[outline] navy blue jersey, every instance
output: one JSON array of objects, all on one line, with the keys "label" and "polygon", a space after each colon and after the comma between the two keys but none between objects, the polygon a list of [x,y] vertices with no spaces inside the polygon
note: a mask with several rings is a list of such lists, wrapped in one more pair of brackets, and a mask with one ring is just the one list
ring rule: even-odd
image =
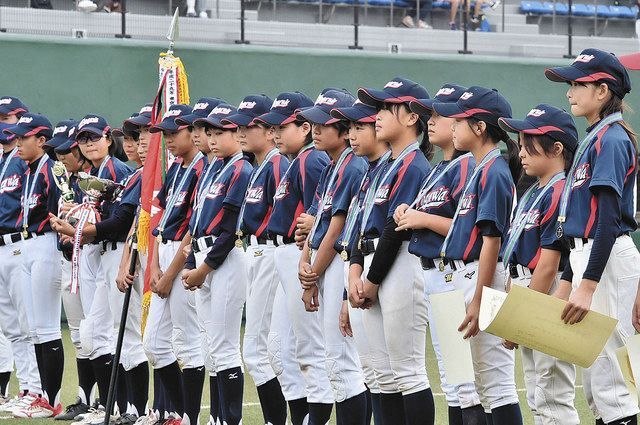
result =
[{"label": "navy blue jersey", "polygon": [[362,183],[355,194],[357,203],[354,207],[358,212],[358,217],[348,238],[348,244],[345,249],[342,245],[345,238],[346,226],[342,231],[334,246],[335,251],[342,252],[344,248],[347,252],[351,252],[355,243],[357,240],[360,229],[360,225],[362,218],[362,208],[366,193],[372,181],[381,171],[383,167],[379,165],[380,158],[373,161],[369,162],[365,178],[361,182],[355,183],[357,184]]},{"label": "navy blue jersey", "polygon": [[7,152],[2,155],[2,161],[0,161],[0,172],[6,164],[5,172],[0,181],[0,234],[12,233],[16,232],[16,217],[21,213],[21,205],[22,187],[24,175],[29,166],[15,153],[9,162],[4,163],[11,153]]},{"label": "navy blue jersey", "polygon": [[[282,179],[290,163],[287,157],[276,153],[265,166],[255,180],[252,186],[248,188],[245,207],[242,218],[241,229],[244,235],[254,235],[258,237],[264,236],[273,210],[273,200],[276,190]],[[255,173],[260,166],[256,165],[253,172]]]},{"label": "navy blue jersey", "polygon": [[575,169],[574,182],[571,189],[564,227],[564,234],[569,237],[575,237],[594,238],[598,214],[598,203],[592,189],[599,187],[611,187],[621,199],[621,215],[620,230],[622,234],[636,230],[634,205],[636,174],[636,149],[621,125],[615,123],[605,127],[597,134],[596,139],[585,152]]},{"label": "navy blue jersey", "polygon": [[367,164],[365,160],[357,156],[352,152],[346,155],[345,159],[337,173],[332,189],[326,193],[328,181],[335,167],[333,161],[326,167],[321,176],[316,192],[317,199],[321,199],[325,195],[324,207],[310,245],[311,249],[318,249],[329,227],[331,219],[334,215],[341,214],[346,215],[350,204],[353,197],[357,195],[360,183],[367,170]]},{"label": "navy blue jersey", "polygon": [[[250,179],[252,168],[251,164],[244,158],[236,161],[234,165],[225,170],[224,166],[232,157],[228,157],[221,161],[215,161],[221,163],[216,169],[208,178],[209,182],[203,188],[203,198],[197,202],[203,202],[202,206],[198,205],[194,210],[189,223],[189,228],[193,237],[197,238],[210,235],[219,236],[222,229],[220,225],[225,214],[224,205],[228,205],[240,209]],[[197,209],[202,209],[198,217]],[[198,220],[196,229],[196,220]]]},{"label": "navy blue jersey", "polygon": [[276,190],[273,211],[268,226],[268,230],[271,235],[280,235],[286,237],[293,237],[297,224],[296,220],[303,212],[308,211],[312,204],[321,173],[328,164],[329,159],[326,153],[312,148],[303,152],[293,160],[286,175],[282,180]]},{"label": "navy blue jersey", "polygon": [[[397,207],[404,203],[410,204],[414,200],[431,168],[429,162],[419,149],[410,153],[402,159],[402,163],[383,181],[379,181],[374,200],[373,208],[364,230],[364,238],[371,239],[380,237],[388,218],[392,217]],[[389,159],[387,163],[382,167],[380,179],[383,179],[395,160]]]},{"label": "navy blue jersey", "polygon": [[[101,171],[99,167],[92,166],[89,172],[91,175],[110,180],[119,183],[125,180],[129,175],[133,173],[133,170],[123,162],[118,159],[110,156],[104,167],[103,166]],[[110,202],[103,202],[100,206],[101,219],[105,219],[108,218],[118,205],[117,199]]]},{"label": "navy blue jersey", "polygon": [[[178,160],[174,161],[167,172],[165,179],[156,197],[161,207],[166,210],[168,200],[173,196],[174,190],[180,191],[173,208],[171,211],[163,211],[163,213],[169,213],[162,231],[162,238],[168,240],[181,241],[188,230],[188,226],[192,215],[192,205],[195,198],[195,190],[198,179],[202,173],[205,163],[204,158],[200,158],[193,166],[182,187],[179,186],[182,179],[188,167],[183,167],[182,160]],[[153,236],[158,236],[158,227],[152,231]]]},{"label": "navy blue jersey", "polygon": [[118,200],[120,205],[130,204],[136,207],[140,205],[141,196],[142,176],[143,169],[139,167],[135,172],[125,179],[124,183],[123,181],[124,188],[121,193]]},{"label": "navy blue jersey", "polygon": [[[565,182],[565,178],[554,184],[552,189],[547,192],[541,200],[535,210],[531,212],[531,207],[540,193],[545,188],[539,188],[533,191],[526,204],[523,211],[523,216],[529,212],[528,220],[513,250],[510,262],[512,264],[519,264],[533,270],[537,266],[540,256],[542,248],[549,248],[555,245],[557,241],[556,231],[559,208],[559,203]],[[514,223],[518,217],[514,217]]]},{"label": "navy blue jersey", "polygon": [[[467,183],[473,172],[475,165],[475,159],[470,156],[462,159],[443,174],[443,172],[449,161],[443,161],[438,164],[433,178],[436,182],[431,189],[418,200],[415,206],[417,210],[447,218],[453,218],[460,198]],[[409,247],[409,252],[415,255],[433,259],[439,257],[445,237],[428,229],[419,229],[413,231]]]},{"label": "navy blue jersey", "polygon": [[491,222],[502,236],[506,234],[510,222],[515,188],[508,164],[503,157],[500,156],[488,162],[484,169],[468,182],[468,188],[463,198],[459,200],[461,207],[458,217],[452,228],[449,242],[446,251],[447,258],[459,260],[479,260],[483,239],[478,226],[480,222]]},{"label": "navy blue jersey", "polygon": [[[48,158],[37,175],[31,174],[36,172],[38,165],[45,157],[42,157],[30,164],[23,181],[22,194],[22,199],[27,196],[32,184],[34,184],[33,189],[28,200],[28,206],[29,210],[28,215],[27,230],[30,232],[48,232],[52,230],[49,223],[49,213],[58,214],[58,204],[60,196],[60,189],[55,185],[52,169],[54,162],[52,159]],[[16,222],[15,221],[16,228],[23,229],[23,216],[24,212],[22,209]],[[27,188],[27,176],[29,176],[29,186]]]}]

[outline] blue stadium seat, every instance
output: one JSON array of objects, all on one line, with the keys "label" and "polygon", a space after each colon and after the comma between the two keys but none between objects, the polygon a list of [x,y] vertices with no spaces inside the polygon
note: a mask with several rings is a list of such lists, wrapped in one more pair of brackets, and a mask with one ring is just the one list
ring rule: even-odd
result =
[{"label": "blue stadium seat", "polygon": [[521,3],[521,12],[528,14],[542,14],[546,13],[544,6],[540,1],[523,0]]},{"label": "blue stadium seat", "polygon": [[609,6],[609,8],[611,12],[615,17],[620,18],[635,18],[635,16],[629,7],[625,6],[617,6],[611,5],[613,6]]},{"label": "blue stadium seat", "polygon": [[572,7],[572,11],[573,15],[578,16],[594,16],[595,12],[595,7],[594,10],[590,10],[587,5],[581,4],[573,4]]},{"label": "blue stadium seat", "polygon": [[598,5],[597,8],[597,17],[613,18],[618,17],[616,13],[610,10],[609,6],[605,5]]},{"label": "blue stadium seat", "polygon": [[[555,4],[555,11],[556,15],[567,15],[568,13],[568,7],[565,3],[557,2]],[[553,2],[545,2],[544,5],[547,10],[549,10],[549,14],[553,14],[553,10],[554,4]]]},{"label": "blue stadium seat", "polygon": [[448,1],[443,1],[439,0],[441,1],[434,1],[433,4],[433,8],[436,9],[450,9],[451,7],[451,3]]},{"label": "blue stadium seat", "polygon": [[552,15],[554,6],[553,2],[544,2],[543,4],[543,8],[540,14],[547,15]]},{"label": "blue stadium seat", "polygon": [[392,2],[394,7],[401,7],[399,8],[409,7],[408,3],[402,0],[368,0],[368,4],[376,6],[391,6]]}]

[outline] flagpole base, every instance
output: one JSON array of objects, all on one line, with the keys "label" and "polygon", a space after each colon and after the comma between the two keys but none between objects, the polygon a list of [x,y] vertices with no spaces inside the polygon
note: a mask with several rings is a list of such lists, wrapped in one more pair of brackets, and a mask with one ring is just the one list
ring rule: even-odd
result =
[{"label": "flagpole base", "polygon": [[251,43],[247,40],[235,40],[235,44],[244,44],[248,45]]}]

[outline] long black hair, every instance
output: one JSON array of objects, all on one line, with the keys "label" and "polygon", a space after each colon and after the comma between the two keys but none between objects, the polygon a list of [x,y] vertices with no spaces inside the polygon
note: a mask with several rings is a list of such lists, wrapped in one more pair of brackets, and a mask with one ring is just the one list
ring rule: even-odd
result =
[{"label": "long black hair", "polygon": [[[434,148],[432,144],[429,139],[427,128],[427,123],[424,118],[418,115],[418,120],[416,124],[416,136],[422,136],[419,147],[420,149],[430,162],[434,155]],[[392,104],[386,104],[382,107],[388,108],[398,119],[399,115],[399,111],[402,106],[407,113],[413,113],[409,107],[408,103],[401,103],[399,104],[396,103]]]},{"label": "long black hair", "polygon": [[468,125],[476,124],[481,121],[485,122],[486,126],[485,140],[490,139],[495,143],[504,142],[507,149],[507,153],[506,157],[514,184],[517,184],[522,173],[522,165],[519,158],[519,146],[517,142],[510,138],[508,133],[499,127],[481,119],[473,117],[469,117],[467,120]]},{"label": "long black hair", "polygon": [[108,152],[111,157],[115,157],[121,161],[126,162],[128,161],[128,157],[127,157],[123,147],[124,137],[122,136],[117,136],[111,135],[111,143],[108,149]]}]

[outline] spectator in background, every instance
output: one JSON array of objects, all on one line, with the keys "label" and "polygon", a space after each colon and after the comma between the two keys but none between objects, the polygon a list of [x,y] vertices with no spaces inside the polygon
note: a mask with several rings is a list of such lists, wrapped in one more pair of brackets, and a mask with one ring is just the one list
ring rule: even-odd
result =
[{"label": "spectator in background", "polygon": [[[194,17],[198,16],[201,18],[209,18],[205,9],[205,0],[186,0],[187,9],[186,16],[189,17]],[[196,13],[198,9],[199,13]]]},{"label": "spectator in background", "polygon": [[[417,28],[432,29],[431,25],[426,22],[431,20],[431,15],[433,0],[412,0],[408,2],[414,6],[409,10],[406,16],[402,19],[401,24],[406,27],[411,28],[416,27],[414,16],[417,21]],[[418,8],[419,10],[419,17],[418,14]],[[419,1],[419,7],[417,6]]]},{"label": "spectator in background", "polygon": [[[491,9],[495,9],[499,5],[501,0],[476,0],[475,3],[473,14],[469,16],[470,23],[479,24],[482,13],[482,6],[484,3],[488,3]],[[451,30],[456,30],[459,28],[456,21],[456,16],[462,0],[450,0],[451,4],[450,15],[450,20],[449,25]],[[470,0],[466,0],[466,12],[469,13],[470,11],[471,4]]]}]

